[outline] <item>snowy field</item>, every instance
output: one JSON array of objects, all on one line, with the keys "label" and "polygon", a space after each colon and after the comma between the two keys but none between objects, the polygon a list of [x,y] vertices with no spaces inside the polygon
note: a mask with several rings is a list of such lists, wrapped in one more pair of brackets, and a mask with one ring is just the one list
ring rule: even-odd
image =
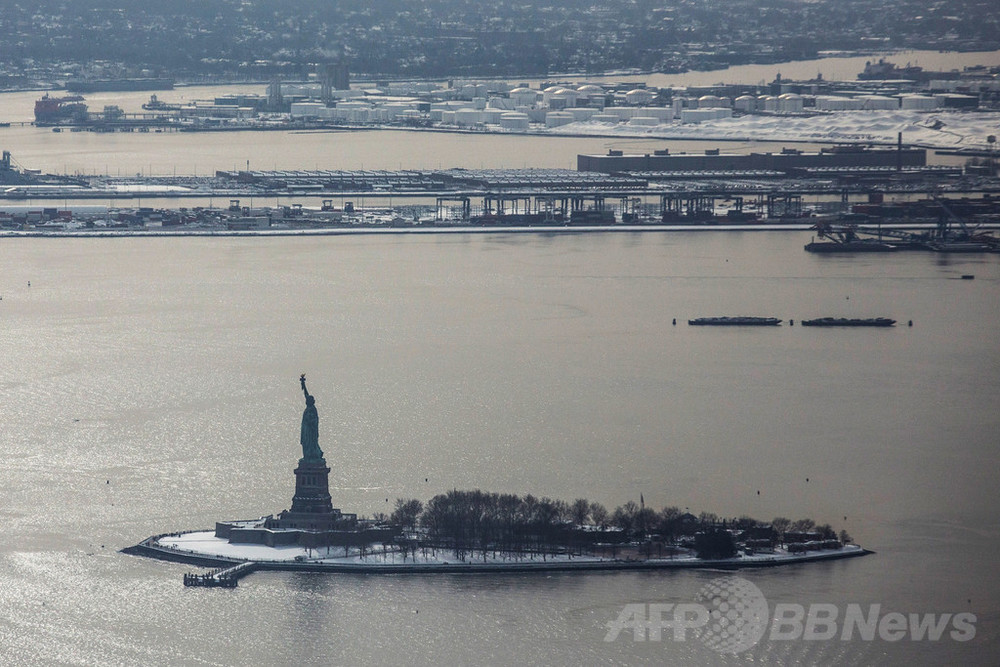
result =
[{"label": "snowy field", "polygon": [[644,138],[761,141],[849,142],[895,143],[899,132],[903,133],[904,143],[936,148],[988,148],[987,136],[1000,134],[1000,112],[928,112],[901,110],[897,111],[846,111],[810,116],[780,115],[752,115],[694,123],[674,123],[651,126],[613,125],[597,122],[577,122],[550,129],[546,133],[559,134],[613,136]]}]

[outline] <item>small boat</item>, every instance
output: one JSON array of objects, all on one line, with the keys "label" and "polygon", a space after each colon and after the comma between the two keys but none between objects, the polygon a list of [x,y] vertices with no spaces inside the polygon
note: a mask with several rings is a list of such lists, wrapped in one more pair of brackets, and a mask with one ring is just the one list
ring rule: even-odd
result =
[{"label": "small boat", "polygon": [[758,317],[739,316],[735,317],[709,317],[692,319],[688,321],[688,325],[701,326],[707,325],[718,326],[775,326],[780,324],[781,320],[777,318],[767,317]]},{"label": "small boat", "polygon": [[873,318],[844,318],[824,317],[810,320],[802,320],[802,326],[833,327],[889,327],[894,326],[896,321],[893,319],[881,317]]}]

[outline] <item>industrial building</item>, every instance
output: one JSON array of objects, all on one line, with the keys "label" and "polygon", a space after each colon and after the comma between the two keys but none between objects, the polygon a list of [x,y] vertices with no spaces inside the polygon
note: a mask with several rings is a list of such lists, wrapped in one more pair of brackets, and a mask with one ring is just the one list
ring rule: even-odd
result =
[{"label": "industrial building", "polygon": [[787,173],[796,169],[815,167],[922,167],[926,165],[926,150],[910,148],[876,148],[834,147],[813,153],[790,149],[785,149],[778,153],[726,154],[715,149],[699,153],[670,154],[668,150],[659,150],[649,154],[625,154],[621,151],[611,150],[605,155],[577,155],[577,170],[607,173],[629,172],[753,171],[758,170],[777,171]]}]

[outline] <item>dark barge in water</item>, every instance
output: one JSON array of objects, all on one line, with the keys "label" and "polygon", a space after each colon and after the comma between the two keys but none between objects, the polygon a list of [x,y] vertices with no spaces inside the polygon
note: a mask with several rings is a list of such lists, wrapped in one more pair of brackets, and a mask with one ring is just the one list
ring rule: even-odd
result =
[{"label": "dark barge in water", "polygon": [[845,253],[868,252],[891,252],[899,250],[898,246],[885,243],[875,240],[852,240],[854,241],[838,242],[834,241],[824,242],[819,242],[813,241],[803,247],[806,251],[816,253]]},{"label": "dark barge in water", "polygon": [[823,317],[809,320],[802,320],[802,326],[830,327],[892,327],[897,322],[893,319],[883,317],[871,318],[845,318]]},{"label": "dark barge in water", "polygon": [[769,317],[758,317],[739,316],[735,317],[709,317],[692,319],[688,321],[688,325],[699,326],[775,326],[779,325],[782,320],[777,318]]}]

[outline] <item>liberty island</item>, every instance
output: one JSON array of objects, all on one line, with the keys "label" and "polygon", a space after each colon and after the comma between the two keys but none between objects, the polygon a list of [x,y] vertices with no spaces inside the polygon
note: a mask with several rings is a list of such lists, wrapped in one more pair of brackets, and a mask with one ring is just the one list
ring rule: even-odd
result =
[{"label": "liberty island", "polygon": [[856,557],[873,553],[856,545],[843,530],[838,540],[830,527],[777,519],[770,525],[744,517],[730,521],[675,511],[666,523],[640,501],[615,510],[614,518],[596,504],[580,508],[546,498],[457,490],[435,496],[425,506],[419,501],[398,499],[393,515],[365,519],[333,507],[328,481],[331,469],[319,444],[319,419],[315,397],[308,392],[304,373],[299,380],[306,402],[299,431],[302,454],[295,469],[296,485],[290,509],[256,519],[217,522],[215,529],[158,534],[122,551],[130,554],[217,568],[207,574],[185,574],[184,585],[233,587],[246,574],[258,569],[388,573],[468,572],[694,568],[754,568]]}]

